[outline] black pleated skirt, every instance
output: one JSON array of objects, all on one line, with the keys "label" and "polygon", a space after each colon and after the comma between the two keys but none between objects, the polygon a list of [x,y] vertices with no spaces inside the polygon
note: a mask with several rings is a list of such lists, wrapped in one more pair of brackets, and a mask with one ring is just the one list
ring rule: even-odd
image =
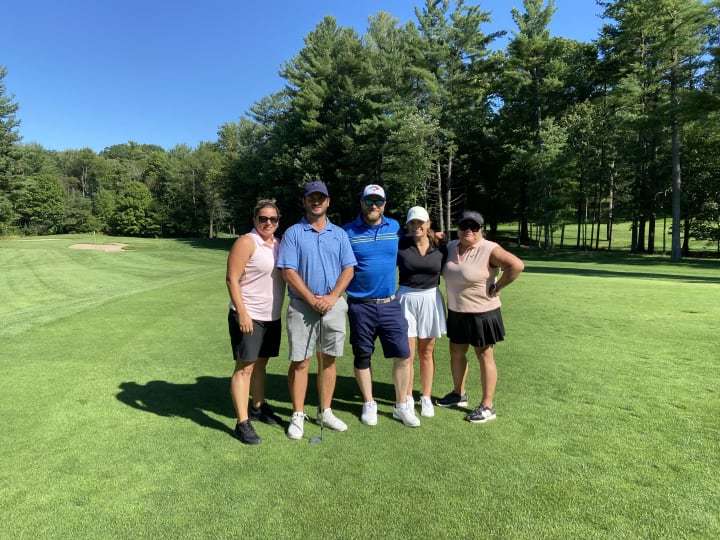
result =
[{"label": "black pleated skirt", "polygon": [[505,331],[500,308],[494,310],[482,313],[462,313],[449,310],[447,321],[447,335],[451,342],[457,344],[467,344],[477,347],[482,347],[491,345],[504,340]]}]

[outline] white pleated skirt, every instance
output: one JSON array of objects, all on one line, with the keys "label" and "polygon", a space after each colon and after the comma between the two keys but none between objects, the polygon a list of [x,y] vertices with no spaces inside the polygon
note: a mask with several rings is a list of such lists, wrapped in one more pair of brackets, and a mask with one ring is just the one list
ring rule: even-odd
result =
[{"label": "white pleated skirt", "polygon": [[442,295],[437,287],[429,289],[417,289],[404,286],[400,286],[397,293],[400,303],[403,308],[408,324],[408,337],[423,338],[438,338],[447,332],[445,304]]}]

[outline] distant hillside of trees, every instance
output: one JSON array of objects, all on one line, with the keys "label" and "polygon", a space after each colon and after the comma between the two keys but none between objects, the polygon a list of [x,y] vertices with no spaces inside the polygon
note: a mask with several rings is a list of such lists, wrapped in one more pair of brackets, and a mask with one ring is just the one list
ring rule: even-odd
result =
[{"label": "distant hillside of trees", "polygon": [[[556,9],[552,0],[523,0],[523,10],[511,10],[516,27],[503,51],[492,46],[506,31],[486,35],[479,29],[491,22],[489,13],[470,1],[428,0],[416,10],[416,21],[402,25],[387,12],[372,17],[363,36],[327,15],[305,38],[304,47],[282,67],[285,88],[256,102],[238,121],[220,125],[217,141],[169,149],[130,142],[114,145],[96,153],[88,148],[53,152],[35,144],[22,144],[16,103],[3,82],[8,70],[0,65],[0,235],[36,235],[93,231],[130,236],[194,237],[246,231],[256,198],[276,197],[288,225],[299,217],[300,186],[315,178],[326,182],[332,195],[331,218],[340,223],[356,217],[360,187],[373,181],[387,188],[397,217],[413,204],[424,205],[439,228],[451,229],[453,216],[466,207],[483,211],[491,231],[498,223],[517,222],[519,242],[530,243],[530,230],[541,231],[540,244],[551,249],[554,232],[565,226],[577,227],[578,247],[597,247],[601,228],[610,241],[614,222],[632,222],[632,251],[655,253],[655,219],[670,212],[671,259],[689,255],[691,239],[719,241],[720,227],[720,0],[597,0],[604,13],[597,40],[587,43],[551,36],[548,28]],[[579,234],[589,226],[596,237]]]}]

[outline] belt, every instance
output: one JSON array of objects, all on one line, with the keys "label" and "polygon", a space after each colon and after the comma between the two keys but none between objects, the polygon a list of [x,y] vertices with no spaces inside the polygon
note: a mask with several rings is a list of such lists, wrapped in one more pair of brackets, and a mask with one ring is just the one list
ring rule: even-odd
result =
[{"label": "belt", "polygon": [[396,295],[394,294],[385,298],[358,298],[347,295],[349,296],[347,298],[349,302],[363,303],[382,304],[388,303],[396,299]]}]

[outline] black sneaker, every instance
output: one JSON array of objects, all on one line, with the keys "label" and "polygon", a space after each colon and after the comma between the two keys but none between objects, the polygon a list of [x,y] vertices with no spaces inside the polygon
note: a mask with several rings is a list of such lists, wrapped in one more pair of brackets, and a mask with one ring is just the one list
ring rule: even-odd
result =
[{"label": "black sneaker", "polygon": [[443,407],[467,407],[467,392],[461,396],[454,391],[452,391],[443,397],[436,400],[436,405]]},{"label": "black sneaker", "polygon": [[467,415],[466,419],[471,422],[476,423],[484,423],[488,421],[496,418],[495,410],[494,407],[487,407],[480,404],[472,411]]},{"label": "black sneaker", "polygon": [[261,438],[257,434],[254,429],[249,419],[245,421],[236,424],[235,430],[235,434],[238,439],[245,444],[252,445],[261,444]]},{"label": "black sneaker", "polygon": [[249,415],[250,419],[270,425],[276,425],[281,423],[281,418],[275,414],[271,407],[264,401],[259,408],[251,407],[249,409]]}]

